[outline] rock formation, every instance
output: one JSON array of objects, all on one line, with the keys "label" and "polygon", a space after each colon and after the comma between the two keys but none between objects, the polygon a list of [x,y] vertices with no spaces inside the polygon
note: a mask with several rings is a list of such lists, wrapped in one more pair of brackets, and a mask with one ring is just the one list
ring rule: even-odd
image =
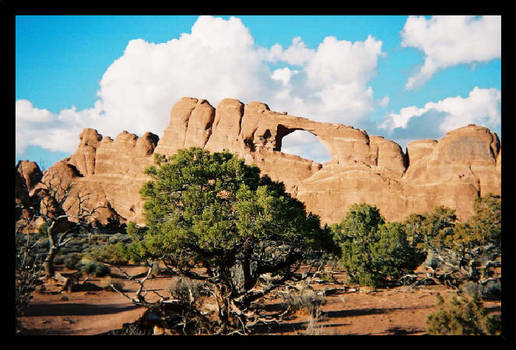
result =
[{"label": "rock formation", "polygon": [[16,208],[15,213],[15,220],[18,220],[22,216],[26,217],[31,215],[32,211],[28,209],[32,206],[32,202],[29,193],[41,180],[43,175],[38,165],[32,161],[19,161],[16,167],[15,176],[15,204]]},{"label": "rock formation", "polygon": [[[485,127],[470,125],[449,132],[439,140],[420,140],[409,143],[405,154],[398,144],[379,136],[370,136],[363,130],[339,124],[324,123],[272,111],[266,104],[258,102],[243,103],[234,99],[223,99],[215,109],[206,99],[182,98],[171,109],[169,125],[161,138],[148,132],[140,137],[124,131],[114,139],[100,136],[94,129],[85,129],[80,136],[80,145],[74,154],[51,167],[46,175],[63,173],[63,167],[68,167],[67,175],[75,180],[77,191],[90,195],[90,205],[102,204],[108,208],[99,218],[99,222],[106,222],[109,217],[116,217],[123,222],[132,221],[143,224],[142,200],[138,191],[147,178],[142,171],[153,163],[153,153],[170,155],[183,148],[200,147],[213,152],[227,150],[238,155],[249,164],[254,164],[273,179],[283,181],[288,191],[306,204],[307,210],[319,215],[323,223],[339,223],[352,203],[363,202],[376,205],[388,221],[403,220],[408,214],[426,212],[441,204],[456,209],[459,219],[465,219],[473,214],[473,199],[488,193],[501,194],[501,146],[497,135]],[[331,154],[332,160],[323,164],[281,152],[283,137],[297,130],[305,130],[315,135]]]}]

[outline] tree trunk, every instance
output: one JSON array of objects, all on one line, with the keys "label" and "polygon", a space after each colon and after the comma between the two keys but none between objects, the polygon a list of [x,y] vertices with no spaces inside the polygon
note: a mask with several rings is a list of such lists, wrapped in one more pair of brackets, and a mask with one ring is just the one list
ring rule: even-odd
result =
[{"label": "tree trunk", "polygon": [[49,249],[49,251],[44,261],[44,264],[45,274],[47,278],[52,278],[55,276],[54,259],[57,253],[58,249],[55,245],[51,245]]},{"label": "tree trunk", "polygon": [[58,246],[56,244],[54,236],[54,229],[56,222],[54,221],[48,226],[47,231],[47,235],[49,243],[49,251],[44,261],[45,274],[47,278],[52,278],[55,276],[54,259],[57,254],[58,250]]},{"label": "tree trunk", "polygon": [[225,330],[227,325],[229,309],[229,303],[228,305],[227,300],[224,296],[224,290],[225,288],[215,285],[214,288],[214,292],[218,307],[218,315],[220,323],[222,327],[222,334]]},{"label": "tree trunk", "polygon": [[159,275],[160,271],[160,260],[154,260],[153,262],[152,260],[151,271],[152,269],[151,276],[153,277],[157,277]]}]

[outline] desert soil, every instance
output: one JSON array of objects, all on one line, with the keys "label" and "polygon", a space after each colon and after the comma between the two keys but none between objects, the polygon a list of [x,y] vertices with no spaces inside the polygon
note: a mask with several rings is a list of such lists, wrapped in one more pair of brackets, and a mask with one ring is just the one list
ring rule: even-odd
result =
[{"label": "desert soil", "polygon": [[[315,323],[311,322],[309,315],[300,312],[293,318],[277,326],[268,329],[263,333],[277,335],[426,335],[426,319],[429,314],[436,311],[436,296],[438,292],[446,301],[456,292],[442,285],[422,286],[413,287],[403,286],[387,289],[380,289],[373,291],[349,285],[326,283],[314,284],[314,289],[328,289],[334,291],[326,297],[326,302],[321,308],[321,316]],[[127,299],[115,292],[107,290],[68,292],[58,292],[58,286],[47,286],[46,290],[34,293],[31,305],[21,320],[29,335],[96,335],[122,328],[123,324],[136,321],[146,309],[134,305]],[[169,277],[157,277],[146,281],[146,288],[166,291],[171,281]],[[111,279],[121,282],[127,294],[133,296],[137,289],[137,283],[120,277]],[[130,275],[139,275],[147,270],[143,267],[131,266],[122,268]],[[484,306],[493,312],[501,312],[501,302],[485,302]],[[106,284],[105,278],[90,278],[87,282],[101,286]],[[335,274],[337,281],[345,280],[345,274]],[[271,306],[278,301],[270,300]]]}]

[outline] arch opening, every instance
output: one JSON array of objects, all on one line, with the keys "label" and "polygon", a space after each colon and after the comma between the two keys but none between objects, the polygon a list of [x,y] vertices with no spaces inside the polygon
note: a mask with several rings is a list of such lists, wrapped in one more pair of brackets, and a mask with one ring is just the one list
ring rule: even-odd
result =
[{"label": "arch opening", "polygon": [[322,163],[327,162],[332,160],[332,155],[316,136],[310,132],[300,129],[296,129],[285,135],[276,143],[280,151],[284,153],[300,156],[300,157],[311,160],[315,162]]}]

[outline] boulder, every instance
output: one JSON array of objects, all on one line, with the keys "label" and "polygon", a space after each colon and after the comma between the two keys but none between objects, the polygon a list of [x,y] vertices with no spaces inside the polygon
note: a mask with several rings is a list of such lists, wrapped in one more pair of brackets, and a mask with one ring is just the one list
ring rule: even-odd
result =
[{"label": "boulder", "polygon": [[23,186],[29,192],[42,180],[43,174],[36,162],[27,160],[23,160],[18,163],[16,167],[17,179],[18,181],[16,182],[17,186]]}]

